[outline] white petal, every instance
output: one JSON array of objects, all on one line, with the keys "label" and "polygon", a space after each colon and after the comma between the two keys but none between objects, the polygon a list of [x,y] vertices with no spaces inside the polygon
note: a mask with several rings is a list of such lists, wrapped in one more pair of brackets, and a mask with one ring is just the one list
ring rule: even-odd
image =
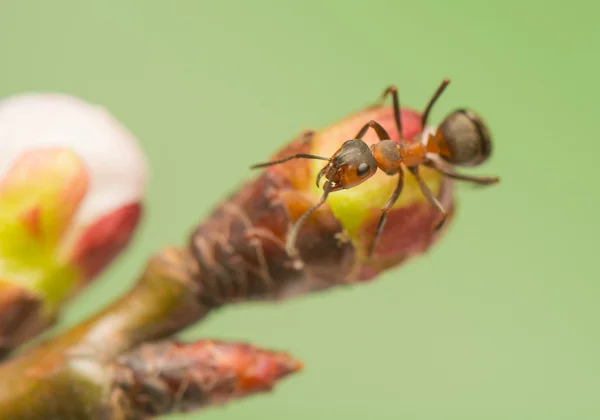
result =
[{"label": "white petal", "polygon": [[136,138],[118,121],[102,107],[90,104],[72,96],[48,93],[50,94],[21,94],[0,101],[0,180],[12,164],[24,151],[51,146],[59,146],[68,147],[78,153],[88,168],[90,179],[89,189],[79,210],[75,222],[77,226],[87,225],[99,217],[131,201],[139,201],[144,195],[148,171],[145,158]]}]

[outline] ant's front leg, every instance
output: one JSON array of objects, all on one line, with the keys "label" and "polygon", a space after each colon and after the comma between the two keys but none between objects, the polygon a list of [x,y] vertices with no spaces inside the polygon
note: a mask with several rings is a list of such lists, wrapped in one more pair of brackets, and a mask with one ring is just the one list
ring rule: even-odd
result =
[{"label": "ant's front leg", "polygon": [[373,120],[371,120],[361,128],[355,137],[356,140],[362,140],[362,138],[366,133],[369,128],[373,128],[377,135],[380,141],[385,140],[390,140],[390,136],[387,132],[380,124]]},{"label": "ant's front leg", "polygon": [[392,194],[382,210],[382,213],[377,226],[376,231],[370,246],[368,250],[368,256],[371,257],[374,251],[377,242],[379,238],[383,231],[384,226],[387,219],[387,215],[389,211],[397,201],[401,193],[403,187],[404,179],[404,173],[401,167],[398,172],[398,180],[395,188]]},{"label": "ant's front leg", "polygon": [[393,104],[394,116],[396,126],[399,136],[402,137],[402,128],[400,110],[400,104],[399,99],[398,90],[396,86],[390,85],[392,86],[388,86],[380,98],[379,105],[383,104],[383,103],[388,95],[391,95]]}]

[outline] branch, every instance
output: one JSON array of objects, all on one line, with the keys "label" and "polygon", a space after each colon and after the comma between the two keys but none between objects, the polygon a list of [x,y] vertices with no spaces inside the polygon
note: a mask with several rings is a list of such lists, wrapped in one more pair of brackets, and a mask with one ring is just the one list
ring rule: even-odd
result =
[{"label": "branch", "polygon": [[[291,258],[285,251],[284,243],[294,221],[319,199],[319,192],[310,189],[314,184],[313,171],[306,161],[270,169],[229,197],[193,232],[187,249],[165,248],[150,260],[137,283],[130,292],[92,318],[75,327],[12,358],[0,367],[0,418],[21,419],[49,418],[100,419],[141,418],[222,403],[238,396],[271,388],[274,381],[299,367],[286,356],[239,345],[201,341],[190,345],[167,340],[170,336],[205,317],[209,312],[226,304],[255,300],[281,300],[341,285],[353,284],[375,278],[377,274],[427,250],[440,236],[433,229],[438,219],[437,211],[413,191],[419,189],[413,181],[407,180],[404,198],[388,215],[388,225],[373,258],[366,258],[365,251],[376,227],[380,212],[378,202],[347,194],[316,212],[306,223],[297,238],[298,258]],[[423,171],[423,176],[451,216],[453,212],[451,183],[435,173]],[[277,156],[309,151],[324,144],[316,134],[297,138]],[[378,181],[384,191],[395,180],[382,177]],[[347,122],[350,131],[363,120],[362,116]],[[382,116],[378,120],[389,126],[393,123],[390,112],[388,120]],[[213,385],[204,381],[219,371]],[[180,355],[183,366],[175,365]]]}]

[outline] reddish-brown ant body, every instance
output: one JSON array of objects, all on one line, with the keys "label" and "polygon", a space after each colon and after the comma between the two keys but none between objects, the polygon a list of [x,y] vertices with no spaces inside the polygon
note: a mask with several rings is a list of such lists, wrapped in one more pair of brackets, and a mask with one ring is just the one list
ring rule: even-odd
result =
[{"label": "reddish-brown ant body", "polygon": [[[429,134],[424,142],[410,142],[402,136],[402,125],[397,87],[391,85],[384,92],[380,100],[381,104],[388,95],[392,96],[395,124],[400,138],[398,142],[391,140],[389,134],[378,122],[371,120],[360,129],[354,139],[345,141],[337,151],[329,158],[308,154],[297,154],[275,161],[253,165],[252,169],[279,164],[294,159],[317,159],[329,162],[317,174],[317,187],[324,176],[326,181],[323,187],[324,192],[320,201],[300,217],[287,239],[286,247],[289,253],[294,253],[295,239],[304,221],[320,206],[324,203],[331,192],[352,188],[362,183],[375,174],[378,169],[391,176],[397,176],[398,180],[394,191],[384,207],[372,242],[367,254],[370,256],[382,231],[389,211],[400,196],[404,181],[404,168],[408,169],[415,178],[424,196],[441,214],[441,221],[435,226],[436,230],[441,228],[446,218],[446,211],[423,180],[419,174],[419,166],[423,165],[434,169],[451,178],[486,185],[497,183],[500,179],[496,177],[479,177],[461,174],[452,170],[451,166],[478,166],[491,156],[492,144],[488,129],[480,117],[471,111],[464,109],[458,109],[446,116],[434,134]],[[450,82],[445,78],[428,103],[421,117],[421,126],[424,131],[432,107]],[[373,129],[379,138],[379,142],[369,147],[362,139],[369,128]]]}]

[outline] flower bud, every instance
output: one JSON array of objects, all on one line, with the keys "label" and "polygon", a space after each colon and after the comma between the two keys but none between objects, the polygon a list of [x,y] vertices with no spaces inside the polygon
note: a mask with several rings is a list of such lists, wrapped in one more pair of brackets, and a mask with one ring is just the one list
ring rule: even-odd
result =
[{"label": "flower bud", "polygon": [[212,406],[222,405],[247,396],[272,391],[277,383],[286,377],[302,370],[302,363],[285,352],[267,350],[245,343],[204,340],[188,343],[170,340],[143,345],[129,353],[119,357],[113,367],[111,392],[112,396],[111,401],[119,401],[118,407],[128,407],[127,413],[133,418],[143,418],[182,412],[192,412]]},{"label": "flower bud", "polygon": [[0,305],[0,342],[7,348],[13,347],[29,337],[16,337],[8,332],[16,327],[8,318],[26,301],[37,301],[39,309],[20,322],[32,324],[31,336],[48,324],[66,299],[97,276],[127,246],[140,219],[147,172],[145,158],[134,136],[105,110],[70,96],[58,94],[22,94],[0,101],[0,294],[15,296]]}]

